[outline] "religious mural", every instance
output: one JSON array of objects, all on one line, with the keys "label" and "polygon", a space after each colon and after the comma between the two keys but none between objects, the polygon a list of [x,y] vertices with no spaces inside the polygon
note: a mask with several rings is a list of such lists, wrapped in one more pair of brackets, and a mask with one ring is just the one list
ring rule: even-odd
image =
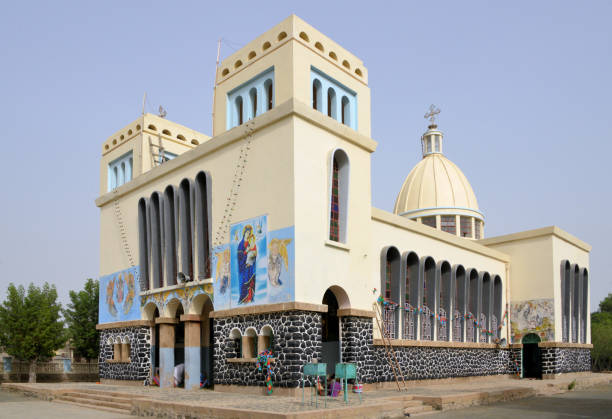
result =
[{"label": "religious mural", "polygon": [[138,284],[139,270],[138,266],[126,269],[100,278],[99,293],[99,323],[104,323],[121,321],[136,320],[140,319],[139,302],[140,298],[137,291],[136,284]]},{"label": "religious mural", "polygon": [[212,275],[214,283],[214,306],[216,310],[232,308],[247,305],[264,304],[293,301],[295,292],[294,279],[294,231],[293,227],[267,232],[267,216],[263,215],[231,225],[230,231],[230,244],[214,247],[212,254]]},{"label": "religious mural", "polygon": [[511,303],[511,322],[512,343],[520,343],[523,336],[530,333],[535,333],[540,337],[542,341],[554,341],[554,299],[535,299]]}]

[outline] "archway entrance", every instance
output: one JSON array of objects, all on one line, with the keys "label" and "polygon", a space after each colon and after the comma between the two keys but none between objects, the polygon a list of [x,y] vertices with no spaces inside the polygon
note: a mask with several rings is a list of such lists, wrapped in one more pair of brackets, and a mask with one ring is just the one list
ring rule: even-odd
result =
[{"label": "archway entrance", "polygon": [[214,348],[213,341],[214,334],[212,333],[213,327],[213,320],[209,315],[213,309],[213,305],[211,300],[207,298],[201,312],[201,374],[206,388],[212,388],[214,383],[213,370],[213,362]]},{"label": "archway entrance", "polygon": [[540,342],[540,338],[537,334],[532,333],[525,335],[522,339],[522,343],[523,347],[522,352],[522,356],[523,378],[533,378],[542,379],[542,370],[541,353],[538,344]]},{"label": "archway entrance", "polygon": [[[155,323],[153,332],[153,336],[152,343],[153,341],[152,356],[152,375],[157,376],[159,381],[160,352],[160,324]],[[156,307],[153,316],[153,321],[160,317],[159,311]]]},{"label": "archway entrance", "polygon": [[337,299],[334,293],[329,288],[325,293],[323,297],[322,303],[328,306],[328,312],[321,315],[322,327],[322,343],[321,362],[327,363],[327,374],[333,374],[336,363],[340,362],[341,358],[340,337],[340,325],[337,313],[339,307]]}]

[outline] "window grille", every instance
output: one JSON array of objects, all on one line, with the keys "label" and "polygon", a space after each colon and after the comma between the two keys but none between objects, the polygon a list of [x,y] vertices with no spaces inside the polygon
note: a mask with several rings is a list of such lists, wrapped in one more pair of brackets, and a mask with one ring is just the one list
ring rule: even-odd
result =
[{"label": "window grille", "polygon": [[[446,319],[446,311],[442,308],[439,309],[439,313],[438,332],[438,340],[444,341],[448,341],[448,330],[447,323],[448,319]],[[444,319],[446,321],[441,321]]]},{"label": "window grille", "polygon": [[432,323],[431,310],[426,306],[423,307],[421,322],[421,340],[432,340]]},{"label": "window grille", "polygon": [[339,173],[339,169],[338,164],[336,158],[334,158],[333,161],[332,192],[331,195],[331,202],[330,225],[330,240],[339,241],[339,183],[338,179]]},{"label": "window grille", "polygon": [[483,343],[487,343],[488,339],[488,337],[486,333],[482,333],[486,328],[486,321],[487,319],[485,314],[481,312],[479,322],[480,326],[479,329],[481,333],[480,332],[480,337],[479,342]]},{"label": "window grille", "polygon": [[453,326],[453,341],[460,342],[462,341],[463,334],[462,332],[462,328],[463,320],[461,317],[461,313],[457,310],[454,311]]},{"label": "window grille", "polygon": [[491,315],[491,330],[493,333],[493,338],[497,340],[499,338],[498,321],[496,316],[495,315]]},{"label": "window grille", "polygon": [[481,240],[481,223],[479,220],[475,220],[475,239],[479,240],[480,238]]},{"label": "window grille", "polygon": [[385,299],[390,301],[391,299],[391,262],[388,258],[386,261],[385,286]]},{"label": "window grille", "polygon": [[466,317],[466,340],[469,342],[476,342],[476,330],[472,313],[468,312],[467,316]]},{"label": "window grille", "polygon": [[450,216],[442,215],[441,218],[441,230],[447,232],[451,234],[456,235],[456,218],[454,215]]},{"label": "window grille", "polygon": [[422,223],[422,224],[435,228],[437,228],[437,223],[436,216],[431,216],[429,217],[424,217],[421,219]]},{"label": "window grille", "polygon": [[390,339],[396,339],[396,307],[392,305],[385,305],[383,311],[384,332],[386,337]]},{"label": "window grille", "polygon": [[472,218],[470,217],[460,216],[461,237],[472,237]]},{"label": "window grille", "polygon": [[[411,311],[405,311],[404,316],[404,339],[415,340],[415,314]],[[406,305],[406,309],[409,309],[409,305]]]}]

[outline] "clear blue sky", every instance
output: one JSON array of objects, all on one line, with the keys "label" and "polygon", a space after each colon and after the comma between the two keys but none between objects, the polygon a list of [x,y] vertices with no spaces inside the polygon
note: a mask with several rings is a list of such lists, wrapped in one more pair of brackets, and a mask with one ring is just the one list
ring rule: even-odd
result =
[{"label": "clear blue sky", "polygon": [[3,152],[0,170],[3,191],[0,210],[0,296],[10,280],[16,283],[55,283],[64,302],[69,289],[80,288],[86,277],[97,277],[99,264],[99,211],[93,203],[98,193],[100,147],[102,140],[139,116],[143,92],[147,91],[152,112],[161,104],[168,110],[168,118],[205,133],[211,133],[211,102],[217,38],[224,37],[223,57],[248,42],[294,12],[362,59],[368,70],[372,96],[372,137],[380,143],[373,157],[373,205],[390,211],[404,178],[420,158],[419,139],[427,124],[422,115],[432,102],[442,109],[439,126],[445,133],[445,154],[462,169],[472,184],[486,218],[487,237],[555,224],[591,244],[592,311],[612,288],[612,223],[611,172],[612,108],[612,1],[522,1],[504,2],[434,1],[362,2],[328,1],[212,2],[108,1],[4,2],[0,16],[0,126]]}]

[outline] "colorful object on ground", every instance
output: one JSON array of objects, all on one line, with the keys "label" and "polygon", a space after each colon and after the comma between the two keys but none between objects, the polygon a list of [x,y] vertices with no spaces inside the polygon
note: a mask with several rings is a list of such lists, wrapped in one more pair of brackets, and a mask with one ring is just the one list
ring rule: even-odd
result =
[{"label": "colorful object on ground", "polygon": [[269,350],[266,350],[258,354],[257,358],[256,367],[261,373],[265,367],[266,371],[266,375],[265,382],[267,394],[271,395],[273,391],[272,387],[271,370],[270,364],[273,357],[273,353]]}]

